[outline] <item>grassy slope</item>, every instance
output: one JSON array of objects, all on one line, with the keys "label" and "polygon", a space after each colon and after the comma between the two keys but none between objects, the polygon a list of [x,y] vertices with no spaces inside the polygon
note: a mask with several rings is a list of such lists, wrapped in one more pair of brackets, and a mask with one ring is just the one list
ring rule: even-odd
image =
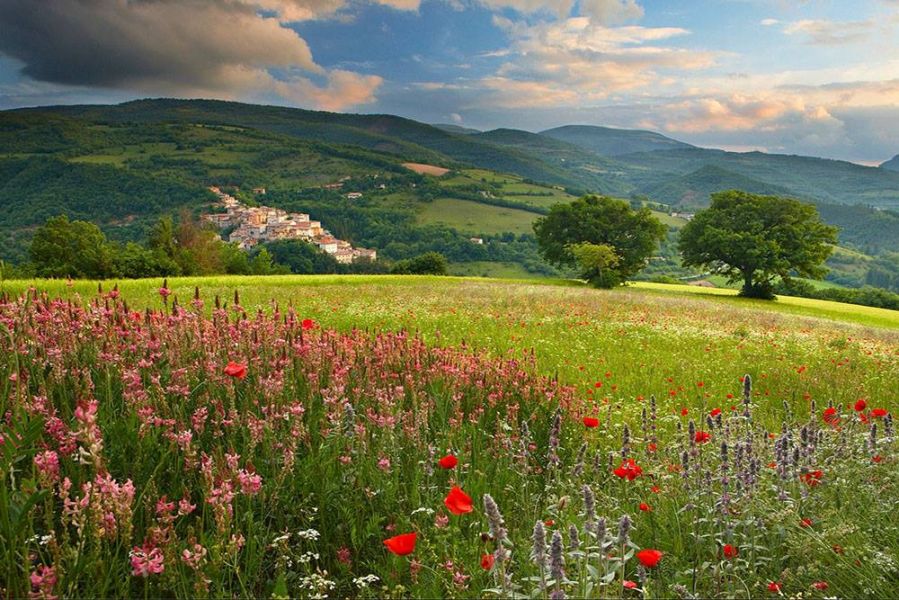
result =
[{"label": "grassy slope", "polygon": [[[515,295],[521,293],[543,296],[550,295],[560,287],[569,288],[564,294],[581,302],[596,297],[610,300],[619,299],[629,304],[655,304],[660,301],[676,305],[688,300],[693,310],[717,311],[720,304],[739,314],[741,321],[751,323],[751,318],[759,315],[812,317],[838,322],[890,329],[899,329],[899,311],[812,299],[782,296],[775,302],[737,298],[737,290],[645,282],[634,282],[623,288],[608,291],[591,289],[571,280],[486,279],[481,278],[417,276],[342,276],[328,275],[290,276],[226,276],[171,278],[168,286],[182,298],[191,298],[195,285],[202,289],[206,298],[216,294],[228,301],[238,289],[246,307],[264,306],[272,299],[295,302],[298,298],[308,297],[307,290],[322,287],[338,289],[356,288],[375,305],[382,303],[377,294],[427,295],[436,290],[459,290],[471,286],[490,286],[491,294],[498,298],[505,293]],[[77,281],[71,284],[58,280],[3,281],[1,289],[16,294],[33,287],[66,297],[76,293],[86,297],[97,290],[97,282]],[[105,290],[117,282],[120,290],[140,308],[157,300],[155,292],[163,281],[158,279],[105,282]]]},{"label": "grassy slope", "polygon": [[457,229],[462,232],[472,234],[497,234],[508,232],[519,234],[532,232],[531,224],[539,215],[531,212],[518,209],[486,205],[471,201],[451,198],[438,198],[432,202],[425,204],[419,214],[419,223],[440,223]]},{"label": "grassy slope", "polygon": [[[673,410],[677,403],[706,402],[685,386],[697,381],[709,382],[704,390],[716,399],[735,391],[738,377],[749,371],[755,378],[765,373],[764,388],[772,391],[764,403],[774,416],[783,402],[810,392],[817,398],[846,403],[864,395],[884,400],[895,397],[893,381],[899,376],[899,312],[797,299],[783,299],[774,303],[745,301],[720,290],[698,290],[685,286],[640,285],[608,291],[594,290],[570,281],[539,282],[460,278],[378,276],[277,276],[267,277],[174,278],[168,282],[176,297],[186,304],[197,285],[208,308],[217,294],[230,307],[236,289],[246,310],[268,309],[274,300],[285,310],[292,305],[299,316],[313,318],[323,326],[341,329],[389,330],[404,329],[421,334],[428,343],[443,345],[465,344],[497,355],[519,357],[533,349],[540,371],[587,390],[602,373],[613,372],[617,399],[652,394],[664,399],[662,411]],[[96,282],[22,281],[4,283],[4,289],[18,293],[32,286],[69,297],[92,298],[98,288]],[[162,280],[121,281],[119,289],[133,309],[163,304],[157,292]],[[835,361],[850,359],[853,369],[836,368]],[[807,366],[808,375],[801,377],[795,373],[800,364]],[[681,390],[670,398],[672,376]],[[639,411],[640,405],[629,402],[624,409]]]},{"label": "grassy slope", "polygon": [[747,308],[788,313],[856,323],[876,327],[895,328],[899,329],[899,311],[813,299],[787,296],[779,296],[775,302],[737,298],[737,290],[725,288],[704,288],[699,286],[664,284],[648,282],[633,282],[632,286],[637,289],[668,294],[684,295],[693,297],[698,296],[713,300]]}]

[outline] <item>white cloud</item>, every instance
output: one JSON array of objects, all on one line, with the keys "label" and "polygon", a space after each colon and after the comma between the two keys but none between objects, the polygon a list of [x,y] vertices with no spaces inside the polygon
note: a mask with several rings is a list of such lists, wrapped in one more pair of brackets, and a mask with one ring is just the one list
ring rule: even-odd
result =
[{"label": "white cloud", "polygon": [[541,13],[554,15],[558,18],[567,18],[576,7],[579,14],[603,25],[618,24],[638,19],[644,15],[643,9],[636,0],[488,0],[476,0],[482,5],[493,10],[504,9],[512,9],[524,14],[532,14]]},{"label": "white cloud", "polygon": [[[350,0],[237,0],[249,6],[256,7],[276,13],[282,22],[298,22],[332,17],[350,5]],[[390,7],[398,10],[415,11],[420,8],[420,0],[371,0],[372,3]]]},{"label": "white cloud", "polygon": [[808,43],[820,45],[837,45],[853,43],[864,41],[871,35],[877,24],[872,20],[843,22],[824,20],[800,20],[786,24],[783,30],[786,35],[803,35]]},{"label": "white cloud", "polygon": [[590,17],[574,17],[535,24],[494,16],[494,23],[510,37],[510,47],[492,54],[506,59],[492,76],[483,78],[479,83],[489,93],[478,98],[481,104],[490,103],[505,107],[546,106],[554,102],[564,106],[594,102],[622,92],[644,90],[652,86],[665,86],[677,82],[668,74],[706,68],[714,64],[715,56],[709,52],[688,50],[659,44],[677,37],[688,35],[689,31],[674,27],[645,27],[636,25],[612,27],[597,24]]}]

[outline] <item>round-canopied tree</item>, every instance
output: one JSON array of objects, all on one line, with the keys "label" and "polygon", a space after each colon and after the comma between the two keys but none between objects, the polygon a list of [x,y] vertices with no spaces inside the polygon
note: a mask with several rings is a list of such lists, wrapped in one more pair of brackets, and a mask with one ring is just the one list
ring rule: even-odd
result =
[{"label": "round-canopied tree", "polygon": [[666,234],[667,228],[656,219],[648,208],[632,209],[628,202],[603,196],[588,195],[566,204],[554,204],[549,213],[535,222],[534,229],[541,254],[547,261],[560,267],[567,266],[581,269],[583,277],[598,287],[611,287],[621,283],[641,270]]},{"label": "round-canopied tree", "polygon": [[731,283],[743,281],[740,295],[759,298],[773,298],[773,285],[777,277],[788,280],[792,275],[819,278],[826,273],[823,263],[831,253],[837,238],[837,229],[822,222],[815,207],[797,200],[775,196],[758,195],[735,190],[712,194],[711,208],[701,211],[680,231],[679,246],[685,265],[706,268],[726,276]]}]

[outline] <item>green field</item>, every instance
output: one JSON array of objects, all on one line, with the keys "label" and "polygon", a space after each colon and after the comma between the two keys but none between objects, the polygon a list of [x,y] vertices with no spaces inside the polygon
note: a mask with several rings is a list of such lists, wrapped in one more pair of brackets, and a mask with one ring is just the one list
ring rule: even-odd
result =
[{"label": "green field", "polygon": [[420,224],[435,223],[451,227],[467,234],[500,234],[506,232],[512,232],[518,234],[533,232],[532,223],[539,215],[524,210],[481,204],[473,201],[450,198],[439,198],[429,203],[425,203],[417,215]]},{"label": "green field", "polygon": [[682,227],[688,222],[681,217],[672,217],[669,213],[655,210],[651,211],[659,221],[668,226],[678,228]]},{"label": "green field", "polygon": [[491,278],[514,279],[539,279],[541,276],[530,273],[517,263],[507,262],[476,261],[450,264],[450,274],[456,276],[467,276]]},{"label": "green field", "polygon": [[[17,598],[40,585],[70,597],[473,597],[546,596],[542,581],[571,597],[638,598],[626,589],[640,586],[642,598],[764,598],[773,582],[793,597],[819,597],[822,581],[835,597],[888,597],[899,582],[899,572],[880,564],[899,549],[899,533],[889,524],[899,483],[893,423],[899,374],[899,312],[793,298],[769,302],[743,300],[729,290],[642,283],[612,290],[594,290],[578,282],[387,276],[272,276],[169,279],[165,299],[160,279],[119,282],[7,281],[0,283],[0,408],[10,417],[0,423],[0,473],[9,484],[0,489],[0,584]],[[566,580],[549,580],[541,552],[552,552],[565,569]]]}]

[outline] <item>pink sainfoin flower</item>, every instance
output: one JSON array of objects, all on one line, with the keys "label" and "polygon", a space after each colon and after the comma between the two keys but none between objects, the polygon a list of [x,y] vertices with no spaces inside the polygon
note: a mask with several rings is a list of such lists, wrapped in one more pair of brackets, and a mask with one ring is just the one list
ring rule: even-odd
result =
[{"label": "pink sainfoin flower", "polygon": [[38,471],[39,479],[44,487],[51,487],[59,480],[60,468],[58,454],[52,450],[46,450],[35,455],[34,460],[34,464]]},{"label": "pink sainfoin flower", "polygon": [[108,473],[104,475],[97,475],[94,482],[94,509],[100,514],[103,527],[102,535],[113,539],[117,533],[121,533],[123,539],[130,539],[132,523],[132,504],[136,490],[130,479],[119,485]]},{"label": "pink sainfoin flower", "polygon": [[147,542],[141,547],[134,546],[130,555],[131,556],[132,576],[145,577],[156,574],[161,574],[164,570],[164,558],[162,552],[158,547],[152,546]]},{"label": "pink sainfoin flower", "polygon": [[58,450],[61,455],[65,456],[69,456],[76,450],[77,446],[76,436],[58,416],[50,416],[46,419],[45,426],[45,430],[50,437],[54,439],[58,445]]},{"label": "pink sainfoin flower", "polygon": [[175,502],[168,500],[166,495],[164,495],[157,500],[155,509],[157,516],[163,524],[164,523],[169,524],[173,522],[175,517],[173,513],[175,509]]},{"label": "pink sainfoin flower", "polygon": [[238,480],[240,484],[242,493],[246,495],[254,495],[258,493],[262,486],[262,477],[256,473],[252,473],[242,468],[237,475]]},{"label": "pink sainfoin flower", "polygon": [[36,599],[44,599],[49,600],[57,598],[52,591],[58,579],[53,567],[43,565],[39,565],[36,570],[31,573],[30,580],[32,590],[29,595],[29,598]]},{"label": "pink sainfoin flower", "polygon": [[390,470],[391,466],[390,459],[386,457],[382,457],[377,463],[377,467],[381,470],[386,472]]},{"label": "pink sainfoin flower", "polygon": [[198,434],[202,433],[205,427],[208,416],[208,407],[200,407],[195,410],[191,417],[192,426]]},{"label": "pink sainfoin flower", "polygon": [[182,561],[194,570],[198,570],[204,561],[208,551],[201,544],[194,543],[192,547],[182,550],[181,557]]},{"label": "pink sainfoin flower", "polygon": [[103,442],[102,433],[97,423],[97,413],[99,404],[97,400],[80,401],[74,412],[75,419],[79,423],[76,432],[78,440],[84,445],[81,449],[81,461],[86,464],[93,464],[98,471],[102,471],[102,456]]},{"label": "pink sainfoin flower", "polygon": [[234,496],[233,487],[230,481],[223,481],[220,485],[211,489],[206,502],[212,506],[214,516],[218,529],[222,532],[226,531],[231,518],[233,515],[233,507],[232,503]]},{"label": "pink sainfoin flower", "polygon": [[187,497],[181,499],[178,503],[178,512],[179,516],[185,516],[190,514],[196,509],[196,505],[191,503]]},{"label": "pink sainfoin flower", "polygon": [[237,471],[240,458],[240,454],[236,453],[225,453],[225,459],[229,470],[233,471]]},{"label": "pink sainfoin flower", "polygon": [[344,546],[337,550],[337,560],[341,563],[347,565],[351,565],[352,562],[351,557],[351,553],[350,549]]}]

